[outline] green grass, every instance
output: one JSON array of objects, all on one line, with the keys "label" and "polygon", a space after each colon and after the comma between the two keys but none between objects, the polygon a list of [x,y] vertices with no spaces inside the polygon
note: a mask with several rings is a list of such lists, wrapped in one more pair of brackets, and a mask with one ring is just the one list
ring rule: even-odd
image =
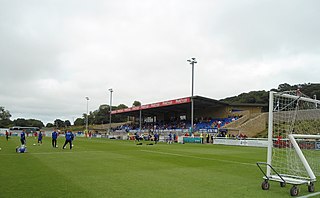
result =
[{"label": "green grass", "polygon": [[[278,183],[272,183],[269,191],[261,191],[262,174],[254,163],[266,160],[266,148],[260,148],[224,146],[219,145],[181,144],[168,145],[163,143],[148,146],[144,143],[141,147],[137,145],[132,141],[76,138],[73,150],[65,149],[60,148],[64,142],[63,138],[58,139],[59,148],[51,148],[51,138],[45,138],[42,146],[32,146],[37,140],[29,137],[27,141],[28,153],[20,154],[15,153],[15,147],[19,145],[18,137],[13,137],[7,142],[3,136],[0,139],[0,186],[0,197],[78,197],[178,197],[273,197],[290,197],[289,191],[292,186],[288,185],[284,188],[280,188]],[[308,194],[306,186],[301,186],[300,196]]]}]

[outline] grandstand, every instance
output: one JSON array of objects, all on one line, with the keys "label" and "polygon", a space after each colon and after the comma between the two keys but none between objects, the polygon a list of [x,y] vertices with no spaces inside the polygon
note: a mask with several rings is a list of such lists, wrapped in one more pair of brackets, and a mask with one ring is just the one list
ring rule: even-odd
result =
[{"label": "grandstand", "polygon": [[[160,102],[134,107],[112,111],[113,116],[119,114],[127,116],[132,123],[117,127],[115,130],[122,131],[157,131],[159,132],[164,131],[187,132],[191,127],[191,97],[187,97]],[[232,104],[200,96],[193,96],[194,104],[194,130],[200,132],[216,132],[222,128],[239,131],[246,133],[246,131],[241,131],[241,126],[250,122],[250,120],[255,119],[262,114],[263,108],[267,106],[264,104]],[[266,128],[264,127],[258,129],[257,133]],[[247,127],[246,130],[251,131],[253,130]]]}]

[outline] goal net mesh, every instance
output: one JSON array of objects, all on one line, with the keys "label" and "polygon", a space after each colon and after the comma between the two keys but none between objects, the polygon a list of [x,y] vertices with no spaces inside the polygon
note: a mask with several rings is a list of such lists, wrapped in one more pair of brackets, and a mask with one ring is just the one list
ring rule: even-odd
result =
[{"label": "goal net mesh", "polygon": [[[290,175],[290,176],[307,178],[309,177],[306,170],[292,145],[289,140],[288,135],[292,134],[311,135],[320,135],[320,106],[317,102],[299,92],[292,91],[290,92],[275,93],[273,99],[273,121],[272,119],[273,130],[272,165],[279,174],[284,175]],[[318,139],[296,138],[296,141],[310,166],[316,176],[320,176],[320,140]],[[304,100],[304,98],[308,98],[308,100]],[[271,174],[275,174],[272,171]]]}]

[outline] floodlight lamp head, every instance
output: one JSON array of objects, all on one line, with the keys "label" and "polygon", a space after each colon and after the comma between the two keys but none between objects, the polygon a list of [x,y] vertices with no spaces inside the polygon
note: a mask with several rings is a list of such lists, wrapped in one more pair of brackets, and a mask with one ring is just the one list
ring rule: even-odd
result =
[{"label": "floodlight lamp head", "polygon": [[195,60],[195,58],[192,58],[192,60]]},{"label": "floodlight lamp head", "polygon": [[89,97],[85,97],[86,100],[89,100]]},{"label": "floodlight lamp head", "polygon": [[191,60],[186,60],[189,62],[191,62]]},{"label": "floodlight lamp head", "polygon": [[108,90],[111,92],[113,92],[113,89],[111,88]]}]

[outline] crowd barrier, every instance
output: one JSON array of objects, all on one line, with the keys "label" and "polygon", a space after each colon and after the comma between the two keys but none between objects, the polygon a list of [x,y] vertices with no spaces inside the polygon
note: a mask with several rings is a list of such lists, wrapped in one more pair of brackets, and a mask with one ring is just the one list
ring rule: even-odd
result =
[{"label": "crowd barrier", "polygon": [[[223,145],[243,146],[262,147],[268,147],[268,143],[267,138],[257,138],[237,139],[221,137],[217,137],[212,140],[210,137],[210,141],[212,144]],[[106,134],[96,134],[92,135],[92,138],[103,138],[114,139],[127,140],[128,138],[128,137],[127,133],[120,133],[114,132],[116,133]],[[191,136],[183,136],[179,135],[177,139],[178,143],[201,143],[201,138],[198,136],[193,137]],[[167,138],[163,135],[159,135],[159,142],[165,142]],[[52,132],[46,131],[44,136],[51,137]],[[83,134],[79,134],[75,133],[75,136],[80,137],[85,137],[85,135]],[[133,135],[128,136],[130,140],[134,140],[135,136]],[[64,134],[60,134],[59,137],[64,137]],[[204,140],[206,143],[206,139],[204,136]]]},{"label": "crowd barrier", "polygon": [[240,146],[244,146],[261,147],[268,147],[268,143],[267,138],[256,138],[240,139],[236,139],[220,138],[216,138],[213,140],[213,144],[229,145]]}]

